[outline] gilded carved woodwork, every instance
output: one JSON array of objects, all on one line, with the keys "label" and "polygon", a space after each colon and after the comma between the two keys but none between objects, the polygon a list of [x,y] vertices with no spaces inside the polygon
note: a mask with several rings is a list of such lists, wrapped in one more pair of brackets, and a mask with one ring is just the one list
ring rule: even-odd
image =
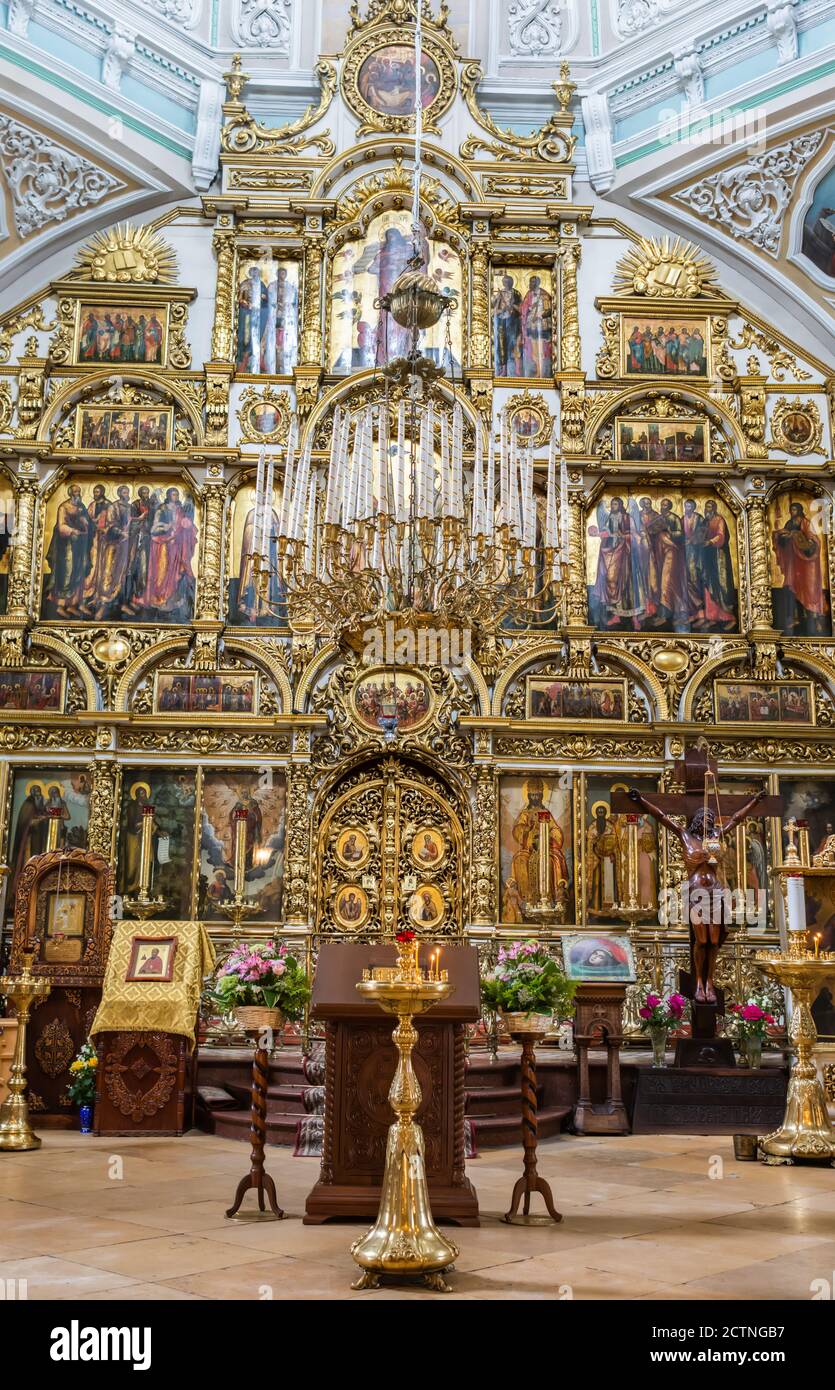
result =
[{"label": "gilded carved woodwork", "polygon": [[234,362],[234,328],[236,240],[233,229],[220,226],[213,235],[213,244],[217,265],[215,311],[212,335],[212,359],[216,362]]},{"label": "gilded carved woodwork", "polygon": [[527,136],[499,127],[491,115],[482,109],[478,100],[478,89],[483,78],[483,69],[479,60],[465,63],[461,71],[461,91],[471,117],[489,138],[479,135],[470,135],[461,146],[460,157],[466,161],[476,160],[487,155],[500,162],[516,162],[530,160],[569,166],[572,161],[577,139],[571,134],[572,118],[566,113],[574,86],[568,82],[568,67],[563,63],[561,82],[552,84],[560,105],[560,114],[550,117],[543,127]]}]

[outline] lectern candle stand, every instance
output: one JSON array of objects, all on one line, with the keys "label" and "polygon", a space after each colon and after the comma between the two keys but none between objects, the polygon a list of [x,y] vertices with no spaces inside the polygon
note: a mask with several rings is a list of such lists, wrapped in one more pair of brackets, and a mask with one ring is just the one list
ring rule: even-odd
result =
[{"label": "lectern candle stand", "polygon": [[412,1018],[446,999],[454,991],[444,972],[423,974],[418,963],[419,943],[408,930],[397,937],[397,966],[372,970],[355,986],[360,994],[399,1018],[392,1037],[400,1055],[388,1099],[397,1117],[389,1130],[379,1213],[372,1229],[352,1246],[352,1256],[364,1271],[354,1289],[378,1288],[382,1274],[419,1279],[429,1287],[446,1293],[450,1289],[443,1276],[460,1252],[435,1226],[430,1208],[422,1129],[413,1120],[421,1102],[421,1092],[410,1056],[419,1037]]}]

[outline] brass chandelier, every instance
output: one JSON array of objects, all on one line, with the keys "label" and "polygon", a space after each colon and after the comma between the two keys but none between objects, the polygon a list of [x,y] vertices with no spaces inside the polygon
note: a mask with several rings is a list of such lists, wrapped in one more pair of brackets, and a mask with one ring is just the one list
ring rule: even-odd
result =
[{"label": "brass chandelier", "polygon": [[[312,459],[312,429],[298,455],[298,420],[291,423],[280,501],[275,498],[275,461],[261,453],[256,485],[253,567],[263,607],[286,617],[292,629],[326,635],[343,647],[361,648],[371,631],[431,628],[474,632],[477,642],[503,631],[558,626],[568,569],[568,496],[565,460],[557,460],[556,431],[552,435],[543,512],[537,506],[533,444],[521,440],[503,412],[498,436],[490,432],[486,453],[480,424],[466,458],[464,412],[456,399],[450,412],[438,385],[446,370],[420,352],[420,333],[456,310],[455,298],[438,290],[421,256],[420,192],[422,163],[421,6],[416,29],[416,127],[412,257],[387,296],[378,301],[381,330],[389,317],[410,332],[410,351],[383,366],[380,401],[353,411],[336,408],[326,477]],[[447,361],[454,361],[448,333]]]}]

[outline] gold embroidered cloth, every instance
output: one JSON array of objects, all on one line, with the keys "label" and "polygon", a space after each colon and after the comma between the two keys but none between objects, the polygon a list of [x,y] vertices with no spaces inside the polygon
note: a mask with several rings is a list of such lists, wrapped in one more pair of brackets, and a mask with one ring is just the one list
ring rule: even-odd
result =
[{"label": "gold embroidered cloth", "polygon": [[[185,1036],[193,1045],[203,979],[215,965],[215,952],[203,923],[195,921],[159,921],[145,922],[132,920],[115,923],[106,970],[102,999],[91,1028],[91,1036],[104,1032],[158,1031]],[[177,940],[172,981],[157,980],[127,981],[134,937],[153,940],[173,937]]]}]

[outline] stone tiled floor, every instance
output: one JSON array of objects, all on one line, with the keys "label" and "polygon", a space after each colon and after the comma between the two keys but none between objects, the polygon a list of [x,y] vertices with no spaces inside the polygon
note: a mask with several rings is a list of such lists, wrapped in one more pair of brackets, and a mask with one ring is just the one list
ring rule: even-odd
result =
[{"label": "stone tiled floor", "polygon": [[[516,1149],[490,1151],[468,1166],[482,1209],[482,1227],[452,1234],[461,1248],[451,1297],[470,1300],[573,1297],[577,1299],[809,1299],[812,1280],[833,1278],[835,1267],[835,1170],[808,1166],[776,1169],[734,1161],[731,1139],[680,1136],[584,1139],[564,1137],[540,1145],[540,1170],[549,1180],[564,1218],[561,1226],[508,1227],[501,1220],[522,1160]],[[0,1280],[26,1278],[31,1299],[250,1299],[435,1298],[439,1296],[405,1286],[357,1295],[349,1290],[356,1271],[348,1250],[361,1228],[344,1224],[304,1228],[299,1220],[318,1165],[271,1148],[267,1159],[288,1218],[279,1223],[228,1222],[223,1215],[249,1159],[247,1146],[195,1133],[182,1139],[105,1140],[46,1130],[40,1152],[0,1156]]]}]

